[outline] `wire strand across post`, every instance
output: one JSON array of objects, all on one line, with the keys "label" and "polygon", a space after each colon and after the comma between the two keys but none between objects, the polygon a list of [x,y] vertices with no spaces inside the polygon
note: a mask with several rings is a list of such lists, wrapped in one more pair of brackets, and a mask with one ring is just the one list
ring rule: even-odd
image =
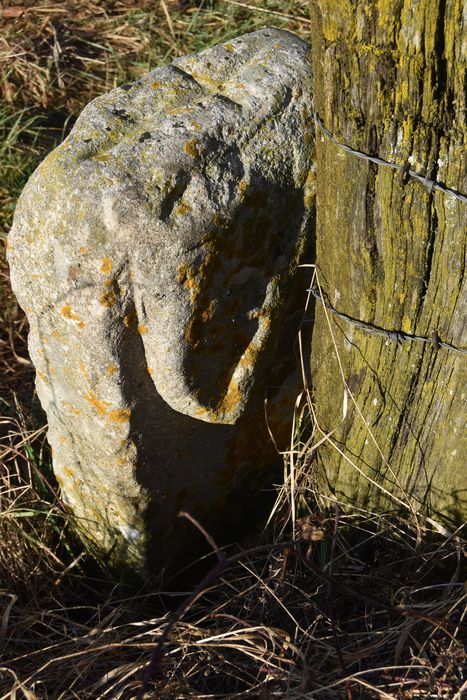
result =
[{"label": "wire strand across post", "polygon": [[467,203],[467,195],[464,194],[452,188],[447,187],[438,181],[430,178],[426,175],[422,175],[406,167],[406,164],[399,164],[388,161],[380,157],[371,155],[359,150],[355,149],[348,145],[338,141],[326,127],[321,119],[316,112],[313,98],[312,103],[312,109],[315,122],[323,134],[336,145],[345,151],[357,157],[371,162],[377,165],[388,167],[395,170],[404,171],[404,175],[412,178],[419,182],[428,189],[430,193],[436,190]]}]

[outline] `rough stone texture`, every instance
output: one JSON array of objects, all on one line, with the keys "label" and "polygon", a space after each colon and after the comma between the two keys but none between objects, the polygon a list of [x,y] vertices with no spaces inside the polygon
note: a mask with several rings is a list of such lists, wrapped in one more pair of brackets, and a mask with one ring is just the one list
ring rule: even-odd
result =
[{"label": "rough stone texture", "polygon": [[143,567],[147,556],[160,563],[183,554],[191,539],[174,537],[176,514],[183,507],[211,528],[238,509],[237,495],[245,482],[253,493],[274,458],[263,415],[263,400],[268,385],[274,426],[280,435],[290,402],[278,384],[294,386],[289,371],[294,366],[292,326],[286,322],[298,263],[309,237],[314,196],[313,153],[310,112],[311,79],[309,47],[289,32],[267,29],[176,61],[93,101],[84,110],[66,141],[48,156],[32,176],[19,201],[8,244],[13,288],[30,321],[30,353],[37,370],[37,391],[48,417],[55,472],[65,495],[88,537],[100,548],[111,552],[111,559]]}]

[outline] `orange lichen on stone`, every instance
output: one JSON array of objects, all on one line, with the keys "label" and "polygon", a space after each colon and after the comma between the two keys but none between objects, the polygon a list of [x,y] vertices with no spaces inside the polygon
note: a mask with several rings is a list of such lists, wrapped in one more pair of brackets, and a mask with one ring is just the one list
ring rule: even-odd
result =
[{"label": "orange lichen on stone", "polygon": [[196,281],[193,277],[188,277],[190,278],[187,278],[184,284],[187,289],[191,290],[195,290],[197,286],[197,282]]},{"label": "orange lichen on stone", "polygon": [[198,145],[196,139],[193,138],[186,142],[183,147],[184,152],[186,153],[193,158],[199,158],[200,155],[198,149]]},{"label": "orange lichen on stone", "polygon": [[65,304],[62,308],[60,312],[66,319],[74,321],[80,329],[84,328],[85,324],[83,320],[76,314],[72,312],[70,304]]},{"label": "orange lichen on stone", "polygon": [[93,392],[90,392],[84,396],[85,400],[89,402],[96,410],[99,416],[103,416],[115,423],[123,423],[128,422],[131,414],[130,409],[122,408],[109,410],[110,402],[98,399]]},{"label": "orange lichen on stone", "polygon": [[227,391],[222,400],[216,407],[213,412],[215,416],[221,417],[223,415],[233,413],[242,399],[243,398],[242,393],[237,382],[232,379],[228,387]]},{"label": "orange lichen on stone", "polygon": [[88,394],[84,395],[85,400],[89,402],[97,411],[98,415],[103,416],[109,412],[107,407],[111,404],[106,401],[99,400],[93,392],[88,392]]},{"label": "orange lichen on stone", "polygon": [[212,318],[214,311],[214,305],[212,301],[211,301],[206,308],[202,311],[201,316],[202,320],[206,323],[210,321]]},{"label": "orange lichen on stone", "polygon": [[83,246],[81,246],[78,250],[79,253],[82,254],[86,253],[88,250],[88,248]]},{"label": "orange lichen on stone", "polygon": [[255,364],[260,348],[253,342],[251,342],[245,351],[240,359],[239,365],[244,366],[252,366]]},{"label": "orange lichen on stone", "polygon": [[[189,290],[192,301],[193,301],[196,294],[196,290],[198,286],[198,284],[193,274],[191,267],[186,262],[181,264],[177,271],[177,276],[179,284],[183,284],[185,288]],[[201,267],[200,272],[201,274]]]},{"label": "orange lichen on stone", "polygon": [[148,330],[147,326],[143,324],[139,324],[137,328],[138,333],[141,335],[142,335],[148,332]]},{"label": "orange lichen on stone", "polygon": [[113,364],[111,364],[106,368],[106,372],[109,376],[113,376],[117,371],[118,369],[117,365]]},{"label": "orange lichen on stone", "polygon": [[107,416],[112,422],[121,423],[128,422],[130,418],[131,413],[129,409],[119,409],[108,412]]},{"label": "orange lichen on stone", "polygon": [[62,469],[63,473],[67,476],[73,478],[75,477],[75,471],[71,468],[67,466],[63,466]]},{"label": "orange lichen on stone", "polygon": [[154,371],[152,367],[147,367],[147,371],[151,376],[154,372]]},{"label": "orange lichen on stone", "polygon": [[100,270],[106,275],[110,273],[112,269],[112,263],[109,257],[104,257],[102,261],[102,264]]},{"label": "orange lichen on stone", "polygon": [[189,270],[190,269],[188,263],[184,262],[179,267],[177,271],[177,275],[179,284],[184,284],[188,276]]},{"label": "orange lichen on stone", "polygon": [[157,89],[163,86],[163,85],[164,84],[159,81],[155,81],[152,83],[152,87],[156,89]]}]

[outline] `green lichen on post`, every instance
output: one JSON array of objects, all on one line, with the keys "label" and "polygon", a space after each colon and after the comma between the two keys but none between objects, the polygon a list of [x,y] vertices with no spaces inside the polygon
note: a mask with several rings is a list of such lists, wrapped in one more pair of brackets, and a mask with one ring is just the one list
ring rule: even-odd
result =
[{"label": "green lichen on post", "polygon": [[[327,431],[339,426],[333,437],[335,447],[328,443],[319,451],[319,469],[325,488],[362,505],[401,505],[383,492],[378,485],[403,501],[456,520],[465,516],[466,477],[463,462],[466,446],[463,430],[465,406],[462,390],[466,377],[465,356],[421,343],[398,344],[367,333],[342,320],[331,320],[345,379],[357,402],[361,415],[351,404],[346,419],[342,422],[343,381],[324,311],[318,304],[312,344],[312,383],[321,429]],[[401,165],[408,160],[411,168],[462,192],[467,191],[465,172],[465,79],[466,57],[462,52],[462,3],[401,0],[345,1],[337,7],[331,0],[319,0],[311,5],[316,109],[324,123],[341,143]],[[346,314],[387,329],[429,337],[434,329],[443,340],[465,348],[467,341],[462,320],[466,301],[464,264],[467,205],[440,192],[432,192],[412,179],[401,186],[396,171],[354,157],[317,133],[317,264],[321,282],[333,305]]]}]

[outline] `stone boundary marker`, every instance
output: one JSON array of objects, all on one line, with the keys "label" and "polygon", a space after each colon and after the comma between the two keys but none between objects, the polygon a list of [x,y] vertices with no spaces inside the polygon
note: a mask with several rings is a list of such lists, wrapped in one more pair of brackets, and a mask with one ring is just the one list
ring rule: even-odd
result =
[{"label": "stone boundary marker", "polygon": [[177,513],[184,508],[214,532],[239,521],[261,485],[272,483],[272,466],[280,461],[267,434],[263,405],[268,391],[271,425],[279,440],[286,437],[298,383],[292,329],[305,292],[297,283],[297,268],[310,243],[314,197],[314,154],[311,105],[312,86],[309,47],[291,33],[267,28],[176,61],[94,100],[83,111],[68,138],[44,160],[29,181],[19,201],[9,239],[8,254],[14,291],[30,322],[29,348],[37,373],[37,391],[48,418],[55,474],[83,533],[116,564],[123,563],[142,571],[189,558],[197,536],[180,524]]}]

